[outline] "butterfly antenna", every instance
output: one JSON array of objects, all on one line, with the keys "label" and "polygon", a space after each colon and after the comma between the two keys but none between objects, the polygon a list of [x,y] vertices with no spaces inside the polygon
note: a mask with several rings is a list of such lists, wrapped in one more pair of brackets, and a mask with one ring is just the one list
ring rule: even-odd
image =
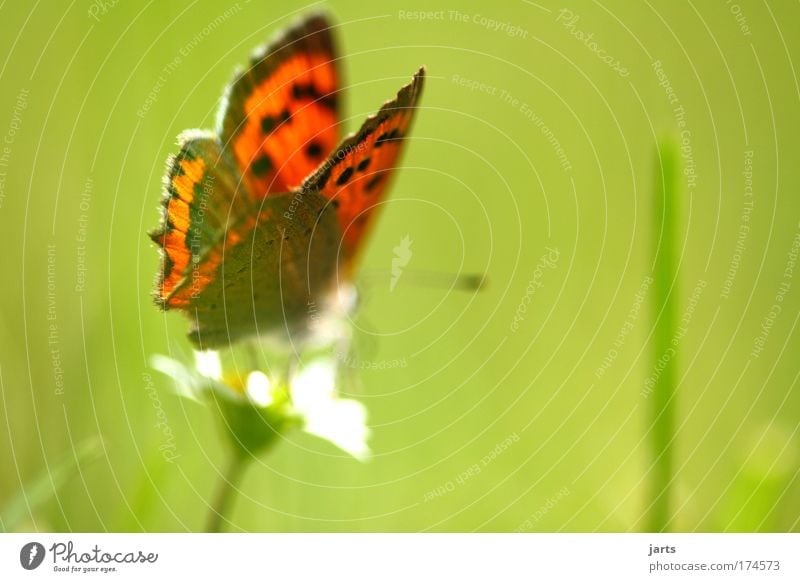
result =
[{"label": "butterfly antenna", "polygon": [[388,281],[402,281],[402,284],[413,287],[427,289],[452,289],[469,292],[476,292],[485,288],[488,284],[486,275],[478,273],[445,273],[441,272],[409,269],[403,270],[401,278],[394,280],[393,273],[388,270],[376,269],[364,273],[362,277],[368,287],[384,284]]}]

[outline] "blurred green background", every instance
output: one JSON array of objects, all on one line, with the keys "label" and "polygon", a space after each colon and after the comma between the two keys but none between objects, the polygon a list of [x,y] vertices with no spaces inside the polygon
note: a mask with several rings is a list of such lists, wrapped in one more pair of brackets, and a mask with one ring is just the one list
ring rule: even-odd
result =
[{"label": "blurred green background", "polygon": [[[408,234],[413,241],[410,270],[487,272],[491,284],[477,295],[400,284],[390,293],[388,279],[366,287],[356,342],[366,365],[404,358],[405,367],[361,370],[356,394],[369,408],[374,458],[364,465],[299,431],[250,468],[232,516],[236,531],[634,531],[647,529],[655,465],[648,380],[660,375],[654,344],[654,241],[660,240],[657,149],[662,139],[675,145],[681,168],[676,193],[680,217],[671,227],[680,275],[672,291],[677,321],[686,316],[675,356],[673,479],[668,528],[680,531],[800,531],[799,267],[795,266],[800,232],[800,97],[796,3],[627,1],[450,3],[405,0],[368,4],[352,1],[316,3],[334,17],[343,61],[348,126],[352,131],[424,63],[430,75],[406,157],[362,262],[365,269],[390,270],[394,247]],[[168,379],[148,368],[153,353],[190,356],[184,319],[157,311],[149,297],[159,257],[144,232],[155,225],[164,163],[181,129],[212,126],[223,87],[254,48],[310,7],[302,2],[107,2],[0,4],[0,232],[3,236],[0,339],[0,514],[4,530],[184,531],[201,529],[223,457],[223,444],[211,411],[173,396]],[[161,453],[163,416],[174,434],[177,459],[169,464]],[[413,12],[441,11],[421,20]],[[483,461],[502,442],[501,453]]]}]

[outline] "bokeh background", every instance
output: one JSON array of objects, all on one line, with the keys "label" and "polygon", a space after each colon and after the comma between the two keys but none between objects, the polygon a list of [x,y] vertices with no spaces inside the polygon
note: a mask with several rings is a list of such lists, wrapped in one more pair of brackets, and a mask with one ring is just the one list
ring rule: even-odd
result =
[{"label": "bokeh background", "polygon": [[[369,408],[374,457],[364,464],[299,431],[259,461],[245,476],[229,529],[256,531],[647,531],[659,459],[653,447],[654,410],[648,381],[658,379],[656,248],[672,239],[679,274],[667,281],[680,329],[673,358],[673,460],[667,529],[682,531],[800,531],[800,406],[798,349],[800,210],[800,103],[798,3],[738,0],[710,2],[397,2],[143,1],[0,3],[0,231],[3,245],[0,326],[0,528],[10,531],[193,531],[202,528],[225,452],[212,411],[173,395],[169,379],[148,368],[151,354],[191,355],[182,317],[158,312],[149,296],[159,257],[144,233],[157,223],[163,165],[181,129],[212,126],[222,89],[253,49],[311,7],[327,9],[336,22],[345,80],[347,125],[352,131],[424,63],[430,74],[412,139],[383,214],[363,256],[363,269],[388,274],[363,287],[364,307],[357,320],[358,386],[351,391]],[[407,234],[413,241],[409,270],[486,273],[490,284],[477,294],[389,281],[393,249]],[[658,146],[677,155],[678,174],[671,198],[679,217],[661,228]],[[174,462],[163,456],[165,418],[174,437]]]}]

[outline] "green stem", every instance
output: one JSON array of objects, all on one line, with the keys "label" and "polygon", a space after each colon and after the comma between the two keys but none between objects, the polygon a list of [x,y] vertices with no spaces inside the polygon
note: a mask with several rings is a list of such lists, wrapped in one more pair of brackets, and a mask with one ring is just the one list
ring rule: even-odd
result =
[{"label": "green stem", "polygon": [[671,517],[671,493],[674,467],[673,448],[675,435],[676,376],[678,353],[677,346],[673,341],[676,337],[676,323],[678,276],[675,252],[675,240],[679,227],[677,187],[678,162],[674,144],[665,141],[660,144],[656,190],[658,195],[653,204],[655,237],[653,274],[654,284],[654,316],[653,367],[661,371],[653,385],[650,397],[651,431],[651,444],[654,461],[654,469],[652,473],[652,496],[648,531],[667,531]]},{"label": "green stem", "polygon": [[216,493],[209,512],[207,521],[206,532],[211,533],[218,533],[222,531],[223,521],[227,521],[228,515],[238,492],[238,484],[248,463],[248,456],[237,450],[232,450],[226,470],[221,476]]}]

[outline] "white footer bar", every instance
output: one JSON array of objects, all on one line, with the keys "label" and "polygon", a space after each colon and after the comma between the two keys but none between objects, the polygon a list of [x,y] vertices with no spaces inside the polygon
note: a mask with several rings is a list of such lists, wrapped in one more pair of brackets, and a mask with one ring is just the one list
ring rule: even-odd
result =
[{"label": "white footer bar", "polygon": [[4,534],[0,536],[0,580],[160,580],[172,576],[200,575],[201,580],[224,576],[223,582],[239,580],[319,580],[327,582],[453,580],[596,580],[633,581],[705,580],[800,581],[800,534],[334,534]]}]

